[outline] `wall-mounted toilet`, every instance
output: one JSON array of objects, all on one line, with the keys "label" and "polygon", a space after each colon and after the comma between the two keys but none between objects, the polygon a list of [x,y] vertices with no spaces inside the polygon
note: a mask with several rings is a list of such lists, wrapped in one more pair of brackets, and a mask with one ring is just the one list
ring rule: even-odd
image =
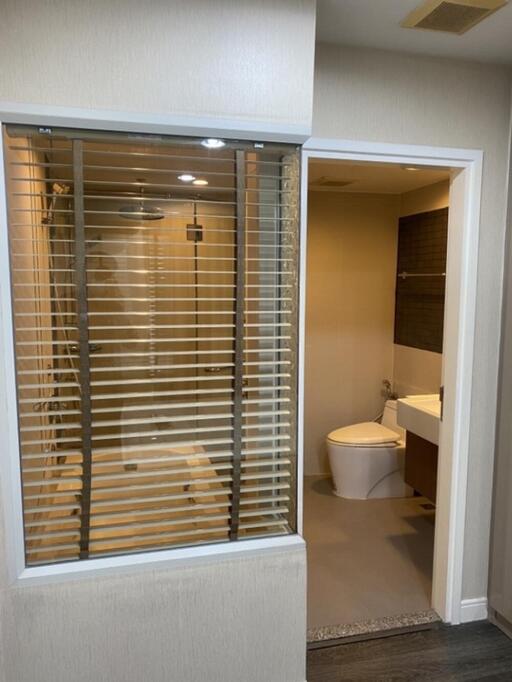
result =
[{"label": "wall-mounted toilet", "polygon": [[327,447],[335,494],[343,498],[356,499],[405,497],[413,495],[413,489],[404,482],[405,446],[405,432],[397,423],[397,405],[395,400],[387,400],[381,422],[364,422],[340,428],[329,433],[327,437]]}]

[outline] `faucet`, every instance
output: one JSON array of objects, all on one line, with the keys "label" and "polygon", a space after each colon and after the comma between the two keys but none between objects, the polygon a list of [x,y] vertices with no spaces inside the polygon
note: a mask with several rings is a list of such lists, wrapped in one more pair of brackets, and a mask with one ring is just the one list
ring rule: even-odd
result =
[{"label": "faucet", "polygon": [[398,398],[398,394],[392,390],[392,385],[390,379],[384,379],[382,382],[383,387],[381,391],[381,395],[387,400],[395,400]]}]

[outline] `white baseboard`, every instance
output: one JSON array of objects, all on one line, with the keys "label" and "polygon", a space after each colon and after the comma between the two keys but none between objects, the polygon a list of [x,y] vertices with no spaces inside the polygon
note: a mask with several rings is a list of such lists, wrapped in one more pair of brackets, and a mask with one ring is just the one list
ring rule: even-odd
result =
[{"label": "white baseboard", "polygon": [[462,600],[460,612],[460,623],[466,623],[487,619],[488,615],[488,605],[487,598],[483,597],[484,598],[478,598]]}]

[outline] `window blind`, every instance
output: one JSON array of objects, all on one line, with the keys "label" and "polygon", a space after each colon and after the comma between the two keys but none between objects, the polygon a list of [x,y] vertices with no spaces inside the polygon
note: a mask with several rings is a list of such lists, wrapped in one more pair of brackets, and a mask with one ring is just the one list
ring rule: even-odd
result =
[{"label": "window blind", "polygon": [[205,148],[199,139],[100,133],[89,131],[6,126],[4,132],[9,219],[9,233],[26,560],[31,565],[291,533],[296,529],[298,212],[299,151],[292,145],[227,142],[215,149]]}]

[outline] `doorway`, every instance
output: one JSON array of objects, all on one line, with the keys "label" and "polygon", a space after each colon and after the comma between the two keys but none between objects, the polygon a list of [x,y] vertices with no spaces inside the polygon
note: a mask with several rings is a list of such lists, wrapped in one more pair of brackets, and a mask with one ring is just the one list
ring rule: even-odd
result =
[{"label": "doorway", "polygon": [[[444,320],[444,354],[441,373],[445,388],[444,419],[439,431],[439,469],[437,475],[438,486],[435,513],[435,541],[431,538],[430,563],[432,567],[431,580],[431,594],[423,606],[430,606],[446,622],[457,623],[460,619],[460,595],[467,453],[464,426],[469,418],[472,347],[472,322],[474,318],[475,252],[479,194],[480,158],[477,152],[457,152],[453,150],[429,149],[426,156],[417,148],[390,145],[375,145],[311,140],[304,155],[303,184],[303,215],[306,216],[308,186],[315,178],[311,171],[311,163],[319,163],[362,164],[380,164],[388,183],[393,171],[411,178],[433,174],[427,184],[436,185],[435,180],[449,184],[450,206],[446,277],[446,302]],[[434,530],[434,511],[428,508],[429,500],[415,496],[405,501],[405,511],[411,518],[429,524],[425,518],[430,511],[431,536]],[[308,497],[316,491],[327,505],[332,499],[329,482],[325,478],[305,487],[305,537],[308,542]],[[303,445],[305,474],[310,473],[311,439],[308,434],[308,384],[302,376],[301,389],[305,402]],[[360,420],[355,403],[363,401],[361,385],[352,376],[352,385],[339,386],[351,405],[355,422]],[[302,347],[307,368],[309,345],[306,320],[306,302],[303,288],[302,305]],[[308,284],[305,273],[307,239],[309,249],[310,225],[303,221],[303,286]],[[354,288],[349,285],[323,300],[327,306],[335,306],[335,294],[349,300]],[[316,176],[316,182],[329,183],[329,174],[323,172]],[[360,520],[359,539],[368,527],[363,516]],[[367,599],[372,587],[363,581],[360,586]],[[317,192],[318,197],[334,195],[329,188]],[[428,553],[424,546],[422,562],[428,564]],[[367,420],[377,417],[368,406]],[[340,614],[339,623],[346,622],[347,615]],[[399,391],[403,396],[409,393],[403,385]],[[326,540],[335,553],[332,537]],[[393,394],[395,387],[393,377],[389,391]],[[336,570],[332,565],[326,567],[327,572]],[[323,265],[329,269],[329,263],[324,258]],[[411,610],[419,610],[417,602]],[[347,184],[344,194],[350,194]],[[389,543],[389,533],[383,540]],[[315,552],[311,542],[309,552]],[[317,385],[317,394],[323,389]],[[382,398],[377,391],[377,401]],[[372,546],[368,538],[367,548]],[[357,588],[353,597],[357,600]],[[313,575],[310,567],[310,582]]]}]

